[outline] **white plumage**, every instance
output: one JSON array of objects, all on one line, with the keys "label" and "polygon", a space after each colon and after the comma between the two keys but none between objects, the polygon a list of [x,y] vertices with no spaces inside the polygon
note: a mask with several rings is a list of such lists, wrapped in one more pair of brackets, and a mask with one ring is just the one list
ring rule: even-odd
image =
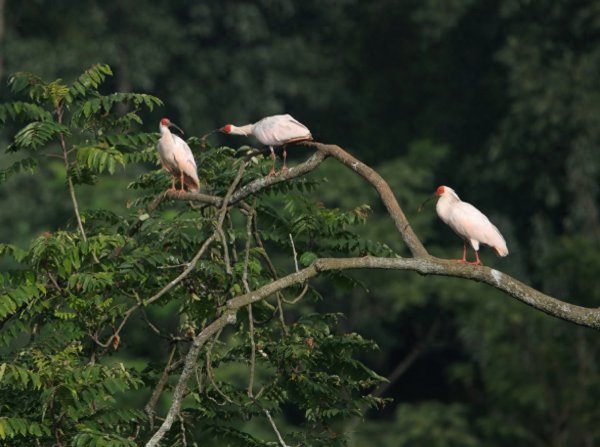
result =
[{"label": "white plumage", "polygon": [[308,128],[288,114],[283,114],[266,117],[255,123],[242,126],[235,126],[231,124],[226,125],[219,130],[223,133],[248,136],[253,135],[257,138],[259,142],[269,147],[271,152],[272,166],[269,176],[274,174],[274,166],[275,156],[273,146],[283,146],[284,165],[281,171],[286,171],[286,144],[308,140],[312,140],[312,136]]},{"label": "white plumage", "polygon": [[163,167],[173,175],[171,191],[175,191],[175,179],[179,177],[180,183],[180,191],[184,191],[184,184],[188,186],[189,190],[194,192],[199,191],[200,184],[198,176],[196,163],[192,152],[188,144],[178,136],[171,133],[169,127],[175,127],[183,133],[180,128],[173,123],[168,118],[164,118],[160,120],[159,128],[161,136],[157,144],[157,148]]},{"label": "white plumage", "polygon": [[482,264],[477,254],[481,244],[485,244],[493,248],[499,256],[507,256],[509,252],[505,241],[497,227],[493,225],[485,215],[472,205],[461,200],[452,188],[445,186],[439,186],[434,195],[439,197],[436,207],[436,211],[439,217],[447,224],[460,236],[464,239],[465,243],[464,247],[463,258],[460,262],[466,262],[466,243],[468,242],[475,252],[476,258],[475,264]]}]

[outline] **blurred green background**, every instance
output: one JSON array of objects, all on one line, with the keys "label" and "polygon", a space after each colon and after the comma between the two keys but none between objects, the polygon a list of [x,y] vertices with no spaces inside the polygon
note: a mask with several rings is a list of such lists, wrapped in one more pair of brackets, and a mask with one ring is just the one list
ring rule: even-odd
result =
[{"label": "blurred green background", "polygon": [[[498,260],[487,247],[482,250],[482,260],[545,292],[574,303],[592,307],[600,306],[599,200],[600,156],[600,2],[589,0],[359,0],[97,1],[0,0],[0,100],[7,100],[6,78],[16,71],[31,71],[49,80],[59,77],[69,81],[94,62],[109,63],[115,72],[108,90],[147,92],[164,99],[165,107],[145,117],[145,130],[155,130],[161,116],[168,116],[190,135],[200,135],[224,123],[244,124],[274,113],[289,113],[309,127],[318,142],[336,143],[379,171],[391,185],[412,224],[434,256],[459,257],[462,241],[438,220],[432,205],[419,215],[416,206],[440,184],[445,184],[486,213],[505,235],[511,254]],[[322,279],[320,287],[338,298],[316,303],[318,311],[344,311],[343,330],[356,331],[378,342],[381,350],[362,359],[378,373],[394,379],[382,395],[394,399],[382,411],[369,413],[366,422],[350,421],[354,445],[407,446],[592,446],[600,444],[600,387],[598,334],[536,312],[485,286],[454,279],[422,277],[406,272],[369,272],[355,275],[365,287],[343,288]],[[0,189],[0,241],[26,246],[33,236],[74,222],[67,192],[50,159],[39,176],[15,175]],[[314,176],[329,180],[314,193],[314,200],[345,209],[369,202],[373,209],[363,235],[402,250],[401,243],[374,192],[359,178],[329,159]],[[102,180],[96,187],[79,189],[82,208],[108,207],[123,209],[135,194],[125,187],[137,172],[130,170]],[[309,156],[306,148],[290,148],[291,166]],[[240,137],[216,137],[213,143],[246,144]],[[7,167],[14,157],[1,153],[0,168]],[[297,315],[315,308],[309,303],[298,306]],[[5,149],[10,129],[4,129],[0,141]],[[141,340],[138,357],[149,355]]]}]

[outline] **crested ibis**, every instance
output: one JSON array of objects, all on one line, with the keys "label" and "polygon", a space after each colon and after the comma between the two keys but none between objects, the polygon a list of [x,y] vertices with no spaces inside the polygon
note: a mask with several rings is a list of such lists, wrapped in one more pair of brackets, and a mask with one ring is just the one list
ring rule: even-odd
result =
[{"label": "crested ibis", "polygon": [[268,176],[275,174],[275,154],[273,148],[275,146],[283,146],[283,156],[284,162],[282,172],[287,171],[286,160],[287,155],[286,148],[287,144],[308,140],[312,140],[311,130],[288,114],[268,116],[253,124],[249,124],[238,127],[228,123],[217,131],[227,134],[242,135],[246,136],[253,135],[257,138],[259,142],[269,147],[271,152],[272,166]]},{"label": "crested ibis", "polygon": [[[419,208],[419,212],[422,209],[426,202],[433,198],[437,197],[436,211],[441,220],[452,228],[454,232],[463,238],[464,242],[463,258],[451,261],[477,265],[481,265],[482,263],[478,255],[480,244],[485,244],[493,248],[498,256],[504,257],[509,254],[506,243],[498,228],[492,224],[488,218],[480,211],[472,205],[461,200],[453,189],[447,186],[439,186],[433,195],[426,200]],[[471,246],[475,253],[476,260],[473,262],[466,262],[467,241]]]},{"label": "crested ibis", "polygon": [[164,118],[160,120],[159,128],[161,136],[157,143],[157,147],[162,165],[172,176],[172,186],[170,191],[176,191],[175,182],[178,177],[180,181],[180,191],[184,191],[184,184],[188,186],[189,190],[195,192],[199,191],[200,184],[197,172],[197,166],[192,151],[186,142],[177,135],[174,135],[169,128],[173,127],[179,130],[183,134],[181,129],[167,118]]}]

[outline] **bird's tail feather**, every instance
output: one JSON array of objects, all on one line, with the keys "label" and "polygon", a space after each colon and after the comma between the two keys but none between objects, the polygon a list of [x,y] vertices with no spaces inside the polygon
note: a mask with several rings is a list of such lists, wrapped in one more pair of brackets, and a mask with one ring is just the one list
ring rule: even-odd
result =
[{"label": "bird's tail feather", "polygon": [[199,192],[200,188],[199,181],[196,179],[184,174],[184,181],[186,185],[191,192]]},{"label": "bird's tail feather", "polygon": [[505,244],[501,246],[497,246],[493,247],[495,251],[498,256],[503,257],[507,256],[509,253],[507,246]]}]

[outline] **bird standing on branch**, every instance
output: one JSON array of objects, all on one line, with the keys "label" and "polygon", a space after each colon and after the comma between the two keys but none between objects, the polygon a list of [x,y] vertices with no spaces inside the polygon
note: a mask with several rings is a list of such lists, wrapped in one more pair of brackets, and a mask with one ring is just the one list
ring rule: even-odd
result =
[{"label": "bird standing on branch", "polygon": [[164,118],[160,120],[159,128],[161,136],[157,143],[157,147],[162,165],[172,176],[172,186],[170,191],[176,191],[175,182],[178,177],[180,181],[180,191],[184,191],[184,184],[193,192],[199,191],[200,183],[197,172],[197,166],[192,151],[186,142],[178,136],[171,133],[169,127],[173,127],[179,130],[183,134],[181,129],[167,118]]},{"label": "bird standing on branch", "polygon": [[[482,265],[478,255],[480,243],[487,245],[493,248],[498,255],[502,257],[507,256],[509,252],[505,241],[498,229],[491,223],[487,217],[471,204],[461,201],[453,189],[447,186],[439,186],[433,195],[423,202],[418,211],[421,211],[426,203],[433,198],[438,197],[439,199],[436,205],[436,211],[441,220],[451,227],[453,231],[463,238],[464,242],[463,258],[451,261],[458,262],[467,263],[475,265]],[[466,262],[467,241],[475,252],[476,262]]]},{"label": "bird standing on branch", "polygon": [[237,127],[231,124],[228,124],[217,130],[223,133],[247,136],[251,134],[255,136],[260,143],[270,147],[272,162],[272,167],[268,175],[271,176],[275,173],[275,154],[273,148],[275,146],[283,146],[283,158],[284,162],[282,172],[287,171],[286,160],[287,154],[285,145],[302,141],[312,140],[312,136],[308,128],[288,114],[266,117],[255,123]]}]

